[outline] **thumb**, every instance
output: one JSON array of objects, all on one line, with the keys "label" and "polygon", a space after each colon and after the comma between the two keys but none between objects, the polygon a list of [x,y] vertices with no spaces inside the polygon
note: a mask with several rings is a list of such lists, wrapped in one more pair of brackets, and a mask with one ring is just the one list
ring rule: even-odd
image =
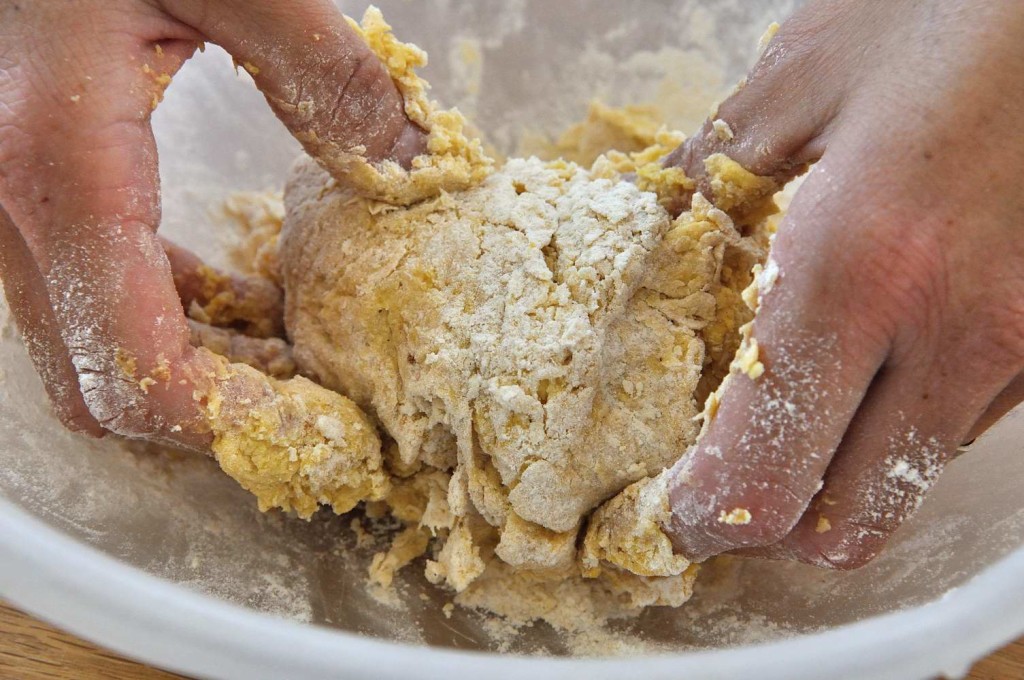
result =
[{"label": "thumb", "polygon": [[408,166],[412,158],[425,150],[426,133],[407,118],[402,97],[384,66],[331,0],[166,0],[163,4],[168,12],[229,52],[240,66],[248,71],[280,119],[313,157],[323,159],[333,151],[359,152],[371,161],[391,159]]}]

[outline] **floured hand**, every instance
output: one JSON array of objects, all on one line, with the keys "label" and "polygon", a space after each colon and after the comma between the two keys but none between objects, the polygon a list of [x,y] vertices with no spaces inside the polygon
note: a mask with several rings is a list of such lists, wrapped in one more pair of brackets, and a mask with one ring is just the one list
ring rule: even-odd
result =
[{"label": "floured hand", "polygon": [[758,315],[753,329],[764,374],[734,378],[696,452],[679,463],[672,487],[674,543],[684,555],[697,559],[730,550],[839,568],[855,568],[872,558],[917,506],[962,442],[972,439],[1024,397],[1024,191],[1024,138],[1014,132],[1024,126],[1024,9],[1016,0],[870,3],[840,0],[810,4],[780,28],[743,86],[719,108],[700,133],[670,156],[669,165],[683,167],[703,191],[712,192],[703,159],[724,152],[753,172],[785,181],[816,161],[780,228],[762,278]]},{"label": "floured hand", "polygon": [[[192,347],[182,303],[232,310],[242,330],[264,336],[280,333],[280,294],[265,284],[217,275],[186,251],[162,245],[155,233],[161,219],[157,154],[149,119],[174,74],[204,40],[221,44],[250,75],[280,118],[314,156],[345,151],[375,161],[390,159],[406,164],[425,148],[425,132],[408,120],[399,91],[372,51],[329,0],[290,2],[92,0],[70,3],[0,2],[0,172],[0,278],[32,357],[61,421],[74,430],[98,436],[106,432],[168,441],[206,451],[217,437],[207,409],[211,388],[248,400],[283,388],[265,376],[242,380],[236,370],[220,383],[209,355]],[[270,339],[265,347],[242,343],[249,357],[281,354]]]}]

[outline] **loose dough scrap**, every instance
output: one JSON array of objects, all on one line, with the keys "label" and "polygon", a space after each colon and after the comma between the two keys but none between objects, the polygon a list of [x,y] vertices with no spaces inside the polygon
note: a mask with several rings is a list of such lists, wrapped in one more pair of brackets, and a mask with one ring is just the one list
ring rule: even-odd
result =
[{"label": "loose dough scrap", "polygon": [[[582,126],[560,141],[566,154],[592,157],[600,139],[627,139],[627,149],[597,157],[590,169],[564,160],[512,159],[497,168],[463,132],[464,122],[456,111],[441,112],[425,99],[425,83],[411,70],[426,58],[417,48],[396,42],[377,10],[370,8],[360,30],[400,84],[410,117],[428,129],[430,154],[416,159],[410,172],[388,163],[373,167],[354,152],[297,164],[285,192],[286,218],[279,242],[279,274],[286,291],[286,323],[299,369],[331,392],[307,382],[275,383],[275,409],[235,417],[218,439],[218,458],[227,471],[259,495],[262,507],[294,508],[305,515],[320,501],[343,513],[363,499],[407,524],[390,551],[375,558],[371,577],[382,585],[418,554],[427,551],[426,578],[457,591],[456,601],[523,621],[542,618],[562,628],[577,628],[653,605],[680,605],[690,594],[697,567],[674,553],[661,527],[668,511],[664,469],[696,440],[702,399],[720,383],[740,342],[738,328],[751,318],[739,295],[765,251],[764,215],[770,213],[770,186],[722,155],[708,159],[714,201],[696,194],[691,209],[673,220],[664,206],[694,183],[678,169],[662,169],[660,159],[683,139],[625,111],[593,109],[594,133]],[[337,448],[309,456],[296,440],[322,447],[324,431],[280,434],[282,408],[303,424],[312,421],[301,409],[331,410]],[[329,493],[308,483],[320,460],[333,464]],[[385,438],[376,458],[368,434],[376,428]]]},{"label": "loose dough scrap", "polygon": [[309,518],[320,504],[330,505],[339,513],[347,512],[363,500],[383,498],[391,487],[390,479],[383,467],[380,441],[375,427],[350,400],[301,377],[283,381],[272,378],[245,364],[230,363],[220,356],[208,352],[212,368],[208,376],[212,386],[200,398],[214,437],[212,450],[223,470],[256,496],[261,510],[276,508],[295,511],[299,516]]}]

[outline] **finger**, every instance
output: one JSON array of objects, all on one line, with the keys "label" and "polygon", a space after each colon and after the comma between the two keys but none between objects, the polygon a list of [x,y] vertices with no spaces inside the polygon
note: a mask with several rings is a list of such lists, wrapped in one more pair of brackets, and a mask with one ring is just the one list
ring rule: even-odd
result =
[{"label": "finger", "polygon": [[[982,412],[993,395],[979,389],[976,377],[991,371],[991,365],[972,365],[975,352],[959,351],[944,356],[969,357],[952,362],[902,364],[882,372],[856,415],[826,475],[824,486],[803,518],[778,545],[743,552],[747,555],[796,560],[837,569],[852,569],[862,566],[878,555],[895,531],[914,513]],[[932,352],[918,351],[917,356],[930,356]],[[962,376],[971,376],[970,381],[961,381]]]},{"label": "finger", "polygon": [[75,121],[78,127],[63,134],[64,154],[50,166],[61,187],[74,187],[74,191],[52,193],[48,204],[52,221],[36,228],[31,249],[44,277],[58,327],[81,386],[82,397],[91,414],[105,429],[125,436],[164,441],[207,453],[213,440],[208,406],[212,401],[235,410],[240,406],[222,404],[220,395],[231,394],[253,407],[275,408],[273,383],[259,374],[225,370],[215,357],[190,345],[191,336],[174,283],[170,263],[154,230],[159,217],[156,187],[156,167],[151,131],[143,124],[92,127],[84,114]]},{"label": "finger", "polygon": [[285,379],[293,377],[297,371],[290,345],[278,338],[256,338],[225,329],[190,321],[190,343],[195,347],[203,347],[226,358],[233,363],[244,363],[276,379]]},{"label": "finger", "polygon": [[[769,292],[763,294],[752,331],[764,373],[753,379],[741,371],[731,378],[717,412],[695,450],[681,460],[671,486],[672,516],[669,529],[677,549],[689,558],[701,560],[725,550],[771,544],[783,538],[797,522],[820,485],[829,462],[874,375],[888,353],[891,328],[885,296],[878,283],[858,281],[862,273],[835,266],[856,251],[866,251],[861,263],[886,257],[883,245],[863,242],[851,226],[861,218],[856,210],[844,210],[832,195],[828,158],[805,181],[779,231],[771,255],[780,273]],[[833,205],[825,221],[822,204],[827,201]],[[859,197],[850,192],[848,205],[856,206]],[[875,296],[868,286],[879,286]]]},{"label": "finger", "polygon": [[[72,14],[52,4],[26,5],[10,53],[13,93],[0,117],[0,151],[5,159],[0,182],[0,195],[21,238],[14,239],[17,267],[35,299],[23,317],[30,328],[44,328],[44,342],[32,343],[45,348],[44,372],[59,375],[60,384],[74,383],[95,425],[127,433],[133,429],[121,424],[156,409],[151,402],[183,396],[188,386],[170,382],[175,376],[161,367],[183,349],[190,351],[187,332],[173,288],[167,281],[174,305],[161,307],[148,264],[152,262],[152,230],[159,216],[155,143],[148,131],[148,118],[171,77],[195,47],[194,35],[148,5],[133,6],[130,12],[96,12],[85,30]],[[137,375],[137,370],[160,372],[167,395],[150,394],[150,374]],[[197,446],[209,442],[208,433],[196,432],[194,437],[183,436],[183,443]],[[150,366],[137,364],[136,349],[140,357],[151,351],[161,359]],[[131,330],[148,324],[157,330],[146,339]],[[41,33],[49,37],[44,45],[32,48]],[[72,405],[71,413],[77,417],[81,405]],[[119,390],[125,399],[111,398]],[[59,409],[66,402],[57,394]],[[99,351],[104,334],[108,343]]]},{"label": "finger", "polygon": [[41,379],[58,418],[69,429],[97,437],[102,436],[104,431],[89,412],[78,387],[78,378],[58,330],[44,282],[23,239],[4,208],[0,205],[0,277],[8,303],[34,366]]},{"label": "finger", "polygon": [[349,24],[331,0],[270,0],[254,3],[237,0],[166,0],[163,5],[178,19],[202,32],[210,40],[222,46],[250,73],[278,116],[314,157],[324,159],[336,150],[349,151],[364,146],[366,157],[374,162],[390,158],[407,165],[412,158],[425,150],[425,132],[407,119],[403,99],[385,67]]},{"label": "finger", "polygon": [[[26,166],[12,165],[1,187],[15,211],[12,216],[40,276],[56,330],[66,350],[65,361],[72,365],[85,407],[100,426],[118,434],[172,439],[193,448],[206,448],[212,439],[193,394],[197,387],[190,376],[196,351],[189,344],[189,333],[164,252],[154,232],[160,216],[156,148],[148,123],[154,97],[181,63],[185,50],[160,50],[125,33],[111,32],[105,45],[74,42],[74,31],[57,16],[49,18],[56,35],[71,35],[67,48],[75,53],[75,67],[41,77],[20,105],[19,120],[32,122],[31,133],[14,139],[14,151],[34,161]],[[111,61],[106,50],[125,56]],[[111,20],[104,13],[96,21]]]},{"label": "finger", "polygon": [[997,423],[1004,416],[1024,401],[1024,373],[1016,377],[1006,388],[1001,391],[971,429],[963,443],[972,442]]},{"label": "finger", "polygon": [[[91,414],[108,430],[131,437],[171,437],[172,427],[185,427],[185,435],[196,435],[195,446],[207,444],[198,410],[192,396],[195,386],[183,372],[192,356],[188,331],[168,264],[153,230],[158,219],[156,209],[130,205],[123,198],[129,191],[155,195],[155,186],[119,176],[119,162],[142,164],[130,150],[143,143],[141,131],[126,133],[127,139],[111,145],[118,150],[112,154],[99,150],[71,151],[61,163],[76,191],[52,200],[54,223],[35,237],[34,253],[44,274],[50,299],[55,301],[54,314]],[[84,166],[102,168],[102,175],[119,187],[109,193],[71,178],[83,177]]]},{"label": "finger", "polygon": [[265,278],[253,276],[247,277],[225,273],[208,266],[195,254],[165,239],[161,240],[171,267],[174,283],[182,304],[191,317],[203,323],[232,328],[250,336],[261,338],[284,336],[283,309],[283,294],[275,284]]},{"label": "finger", "polygon": [[[819,12],[812,6],[800,10],[790,17],[765,47],[759,59],[748,75],[727,99],[715,107],[699,131],[666,158],[665,165],[681,167],[696,184],[696,189],[721,207],[723,189],[714,185],[708,159],[723,153],[756,175],[773,178],[778,187],[804,172],[808,164],[821,159],[833,123],[842,107],[848,73],[835,68],[836,61],[831,55],[841,52],[849,41],[858,39],[856,30],[834,30],[843,25],[845,9],[837,4],[831,12]],[[690,195],[681,195],[674,211],[679,212],[689,204]]]}]

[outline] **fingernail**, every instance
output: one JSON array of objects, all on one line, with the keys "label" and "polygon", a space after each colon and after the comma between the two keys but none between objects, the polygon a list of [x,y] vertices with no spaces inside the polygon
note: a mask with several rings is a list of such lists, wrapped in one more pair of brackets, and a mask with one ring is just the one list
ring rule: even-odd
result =
[{"label": "fingernail", "polygon": [[406,169],[410,169],[412,161],[415,157],[427,152],[427,133],[416,124],[409,122],[403,129],[392,148],[389,157]]}]

